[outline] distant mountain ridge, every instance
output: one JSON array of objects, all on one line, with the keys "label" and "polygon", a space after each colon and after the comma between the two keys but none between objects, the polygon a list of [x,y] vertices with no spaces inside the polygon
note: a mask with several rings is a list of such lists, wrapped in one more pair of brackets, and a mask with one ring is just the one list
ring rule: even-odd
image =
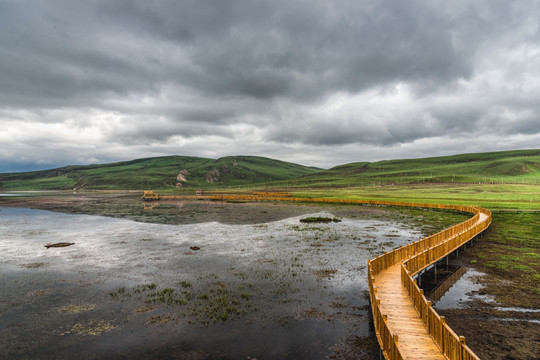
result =
[{"label": "distant mountain ridge", "polygon": [[80,166],[68,166],[54,169],[38,171],[0,174],[0,189],[6,191],[12,190],[109,189],[148,189],[203,188],[242,185],[268,184],[277,187],[289,186],[304,187],[340,187],[354,185],[391,185],[425,183],[517,183],[540,184],[540,149],[464,154],[429,158],[389,160],[374,162],[360,162],[341,165],[325,170],[263,157],[249,156],[230,156],[216,159],[182,156],[169,156],[139,159],[107,164]]},{"label": "distant mountain ridge", "polygon": [[0,174],[0,189],[7,190],[49,190],[72,189],[153,189],[191,187],[225,186],[262,183],[266,182],[293,179],[320,171],[320,169],[263,157],[249,156],[231,156],[215,159],[185,156],[165,156],[159,157],[139,159],[114,163],[82,166],[69,166],[47,170],[27,172]]}]

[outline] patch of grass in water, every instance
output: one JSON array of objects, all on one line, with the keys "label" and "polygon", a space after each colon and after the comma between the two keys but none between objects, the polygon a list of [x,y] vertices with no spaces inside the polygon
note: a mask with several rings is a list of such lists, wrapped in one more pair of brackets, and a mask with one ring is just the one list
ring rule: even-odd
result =
[{"label": "patch of grass in water", "polygon": [[169,305],[177,304],[180,305],[188,304],[185,298],[179,297],[175,297],[174,289],[170,288],[164,288],[163,290],[151,293],[147,295],[146,303],[154,303],[156,302],[161,303],[165,303]]},{"label": "patch of grass in water", "polygon": [[181,281],[176,284],[180,285],[183,288],[191,288],[192,286],[192,284],[188,281]]},{"label": "patch of grass in water", "polygon": [[[192,292],[192,283],[185,281],[181,281],[176,284],[178,288],[167,287],[159,290],[155,284],[137,286],[131,289],[123,288],[110,293],[113,298],[119,298],[123,299],[132,295],[138,290],[140,294],[144,291],[145,296],[136,298],[147,304],[163,304],[167,306],[182,306],[183,310],[178,313],[179,317],[188,317],[188,323],[203,325],[208,326],[212,323],[229,320],[251,312],[258,311],[257,306],[251,302],[253,295],[247,291],[246,287],[251,288],[250,284],[242,285],[237,288],[230,290],[226,284],[219,282],[209,283],[210,291],[202,292]],[[172,320],[174,317],[157,315],[147,319],[146,323],[159,324],[164,324]],[[154,310],[154,308],[143,307],[135,312],[142,313]],[[153,291],[146,291],[151,286]]]},{"label": "patch of grass in water", "polygon": [[304,218],[300,219],[300,222],[305,223],[326,223],[335,222],[335,223],[343,221],[341,219],[334,217],[335,218],[325,217],[306,217],[308,218]]}]

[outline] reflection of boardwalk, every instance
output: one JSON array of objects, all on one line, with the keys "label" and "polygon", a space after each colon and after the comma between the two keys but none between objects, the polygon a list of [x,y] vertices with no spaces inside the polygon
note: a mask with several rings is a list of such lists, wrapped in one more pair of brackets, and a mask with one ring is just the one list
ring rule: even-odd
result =
[{"label": "reflection of boardwalk", "polygon": [[440,300],[457,281],[466,273],[467,269],[464,267],[460,267],[443,281],[434,289],[428,294],[430,299],[435,302]]}]

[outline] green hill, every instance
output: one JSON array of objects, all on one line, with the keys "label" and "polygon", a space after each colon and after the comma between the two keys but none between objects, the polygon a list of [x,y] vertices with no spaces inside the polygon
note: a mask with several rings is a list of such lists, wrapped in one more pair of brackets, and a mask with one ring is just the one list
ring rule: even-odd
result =
[{"label": "green hill", "polygon": [[351,163],[324,170],[261,157],[245,156],[233,156],[216,159],[180,156],[173,156],[150,158],[107,164],[83,166],[68,166],[55,169],[29,172],[0,174],[0,190],[106,189],[148,189],[201,188],[264,184],[275,187],[342,187],[362,185],[377,185],[435,183],[515,183],[540,184],[540,150],[520,150],[514,151],[492,152],[417,159],[409,159]]},{"label": "green hill", "polygon": [[0,190],[46,190],[69,189],[159,189],[183,187],[205,187],[250,184],[292,179],[317,172],[322,169],[314,168],[262,157],[244,156],[233,156],[221,158],[216,160],[206,158],[179,156],[169,156],[165,157],[148,158],[108,164],[81,166],[69,166],[48,170],[18,173],[10,173],[0,174]]},{"label": "green hill", "polygon": [[540,150],[519,150],[498,152],[467,154],[417,159],[393,160],[373,162],[361,162],[342,165],[294,180],[293,184],[297,186],[335,186],[339,187],[351,185],[377,185],[427,183],[519,183],[540,184]]}]

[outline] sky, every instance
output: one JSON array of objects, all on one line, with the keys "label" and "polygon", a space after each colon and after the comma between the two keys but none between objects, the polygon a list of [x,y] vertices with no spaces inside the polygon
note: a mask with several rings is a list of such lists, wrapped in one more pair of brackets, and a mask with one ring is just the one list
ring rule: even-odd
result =
[{"label": "sky", "polygon": [[72,164],[90,164],[166,155],[184,155],[217,158],[230,155],[256,155],[325,168],[356,161],[370,161],[516,149],[540,148],[540,2],[523,0],[426,1],[404,0],[266,0],[138,0],[0,0],[0,172],[23,171],[52,168]]}]

